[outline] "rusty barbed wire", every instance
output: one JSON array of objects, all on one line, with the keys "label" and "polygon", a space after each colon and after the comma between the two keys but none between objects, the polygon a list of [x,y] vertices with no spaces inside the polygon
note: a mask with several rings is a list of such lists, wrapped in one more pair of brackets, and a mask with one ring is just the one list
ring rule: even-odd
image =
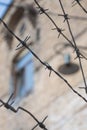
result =
[{"label": "rusty barbed wire", "polygon": [[75,6],[77,3],[81,8],[87,15],[87,10],[84,8],[80,2],[81,1],[83,0],[75,0],[72,2],[72,6]]},{"label": "rusty barbed wire", "polygon": [[[39,12],[42,11],[44,15],[45,14],[53,24],[53,25],[56,27],[51,30],[58,30],[56,31],[60,34],[58,34],[58,39],[61,34],[66,40],[67,41],[70,43],[74,50],[76,49],[76,48],[71,40],[69,40],[69,38],[63,33],[64,29],[59,28],[57,24],[55,22],[51,17],[52,16],[49,16],[47,12],[46,13],[47,9],[45,10],[44,11],[43,7],[41,7],[39,3],[38,4],[37,0],[34,0],[36,4],[38,9],[39,9]],[[83,57],[83,58],[87,60],[87,56],[86,58],[80,51],[78,51],[79,55]],[[67,17],[67,14],[65,14],[65,17]],[[68,17],[68,19],[69,19],[69,18]],[[78,48],[78,50],[79,50],[79,49]]]},{"label": "rusty barbed wire", "polygon": [[[0,105],[0,107],[4,106],[7,109],[11,110],[12,112],[17,113],[19,110],[21,110],[25,112],[28,114],[37,122],[37,125],[36,125],[31,129],[34,130],[38,125],[39,127],[44,130],[48,130],[46,127],[43,123],[44,123],[44,121],[47,119],[48,116],[45,117],[43,120],[43,121],[40,122],[40,121],[38,121],[38,119],[31,112],[22,107],[21,107],[20,106],[16,109],[12,105],[14,103],[14,101],[10,102],[14,94],[12,93],[7,102],[5,102],[4,101],[0,99],[0,102],[3,103]],[[10,102],[10,103],[9,102]]]},{"label": "rusty barbed wire", "polygon": [[[52,68],[48,63],[44,62],[38,57],[36,53],[32,51],[28,45],[27,45],[25,41],[26,41],[26,37],[24,40],[24,41],[19,38],[7,25],[1,18],[0,21],[2,22],[5,27],[11,34],[12,35],[19,41],[19,44],[18,44],[16,49],[17,51],[21,42],[22,46],[29,50],[36,59],[44,66],[46,67],[44,68],[47,68],[51,73],[53,71],[56,75],[64,81],[72,91],[86,102],[87,102],[87,99],[86,101],[85,97],[83,97],[80,93],[75,90],[74,89],[66,79],[59,73]],[[52,20],[54,24],[56,27],[57,28],[58,28],[54,21],[51,19],[49,20]],[[50,18],[50,16],[45,12],[48,17]],[[37,5],[37,2],[38,1],[34,0],[36,3]],[[70,43],[72,43],[71,40]],[[74,46],[73,43],[72,45]],[[63,34],[62,32],[61,34]],[[40,5],[39,4],[39,6],[40,6]],[[28,37],[28,36],[27,35],[27,37]],[[67,38],[67,37],[66,36],[66,38]],[[50,75],[50,74],[49,73],[49,75]]]},{"label": "rusty barbed wire", "polygon": [[[64,37],[67,41],[71,44],[75,51],[77,56],[75,57],[78,58],[81,71],[84,83],[85,87],[85,91],[87,94],[87,86],[85,77],[82,65],[81,58],[85,58],[87,61],[87,59],[84,55],[83,57],[83,54],[80,53],[80,51],[77,46],[75,40],[70,26],[69,19],[68,15],[65,11],[62,3],[61,0],[59,0],[60,5],[63,12],[63,14],[59,14],[59,16],[63,16],[64,18],[64,23],[66,20],[68,27],[69,31],[72,38],[73,43],[69,40],[67,40],[68,38],[67,39]],[[63,36],[65,36],[62,31],[65,31],[61,29],[56,25],[56,24],[52,18],[47,14],[45,10],[41,7],[37,1],[38,0],[34,0],[40,10],[49,18],[56,28],[52,29],[53,30],[57,29],[57,30],[59,33],[58,38],[60,35],[61,34]]]},{"label": "rusty barbed wire", "polygon": [[[49,70],[49,76],[51,76],[51,72],[54,72],[59,78],[63,80],[72,91],[87,103],[87,99],[81,95],[78,91],[76,91],[66,79],[51,66],[46,62],[42,61],[35,52],[31,49],[30,48],[27,44],[27,43],[30,38],[30,36],[26,36],[24,40],[21,40],[7,25],[2,19],[1,20],[0,18],[1,24],[2,22],[5,27],[11,34],[12,35],[17,39],[19,43],[16,48],[16,50],[18,50],[22,48],[23,47],[24,47],[29,50],[36,59],[44,66],[45,66],[45,68]],[[55,27],[53,30],[57,30],[58,34],[59,32],[58,37],[61,35],[69,42],[74,49],[77,55],[77,58],[79,58],[79,62],[81,70],[83,74],[81,75],[85,75],[84,74],[81,62],[81,57],[79,56],[81,56],[87,60],[87,58],[81,54],[80,50],[78,49],[76,44],[74,40],[75,40],[72,33],[69,23],[69,20],[68,22],[69,19],[68,14],[66,14],[63,8],[62,8],[64,12],[63,11],[64,15],[60,15],[64,17],[64,22],[67,21],[68,21],[67,23],[70,31],[70,33],[72,37],[73,42],[70,41],[72,40],[69,40],[67,36],[65,36],[63,32],[65,30],[60,28],[56,25],[55,21],[45,12],[49,9],[43,9],[36,0],[34,0],[40,10],[40,14],[44,13],[51,21]],[[39,121],[38,120],[32,113],[24,108],[19,106],[16,110],[12,105],[14,102],[15,101],[10,102],[11,99],[13,95],[13,93],[9,98],[7,102],[4,102],[4,101],[0,99],[1,104],[0,107],[4,106],[5,108],[10,110],[14,112],[15,113],[16,113],[20,110],[24,111],[25,112],[31,116],[37,123],[32,129],[33,130],[38,126],[42,129],[44,130],[48,130],[44,124],[44,122],[47,118],[48,116],[45,117],[41,122]],[[86,83],[85,84],[85,90],[86,88]],[[58,1],[62,2],[60,0]],[[85,77],[83,79],[85,80]],[[87,94],[87,89],[86,92]],[[85,82],[87,81],[85,81],[83,81]]]},{"label": "rusty barbed wire", "polygon": [[73,0],[72,3],[72,7],[76,5],[78,2],[83,1],[81,0]]},{"label": "rusty barbed wire", "polygon": [[[69,20],[68,15],[67,13],[66,15],[66,13],[61,0],[59,0],[60,6],[62,10],[63,14],[62,16],[64,17],[64,21],[66,21],[70,34],[72,38],[73,44],[74,42],[75,50],[76,54],[79,61],[79,64],[82,75],[85,87],[85,91],[87,94],[87,86],[85,76],[83,69],[82,63],[81,60],[82,56],[81,58],[79,51],[80,52],[75,41],[72,31]],[[60,14],[60,16],[61,16],[61,15]]]},{"label": "rusty barbed wire", "polygon": [[34,0],[36,4],[38,9],[39,9],[39,13],[41,10],[42,13],[46,15],[53,24],[53,25],[56,27],[51,30],[57,30],[58,34],[59,32],[58,38],[60,35],[61,34],[72,46],[73,47],[74,47],[73,43],[66,37],[62,31],[64,31],[64,29],[59,28],[52,18],[45,12],[48,10],[44,10],[43,7],[42,8],[36,0]]}]

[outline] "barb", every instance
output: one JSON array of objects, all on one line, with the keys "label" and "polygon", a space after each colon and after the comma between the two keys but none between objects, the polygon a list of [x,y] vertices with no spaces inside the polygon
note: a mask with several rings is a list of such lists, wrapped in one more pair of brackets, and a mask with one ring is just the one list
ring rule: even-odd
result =
[{"label": "barb", "polygon": [[[22,110],[23,111],[30,115],[37,123],[40,128],[44,130],[47,130],[46,126],[42,123],[46,120],[47,115],[42,122],[39,122],[37,118],[30,112],[22,107],[18,107],[16,111],[17,112],[19,111],[17,110]],[[34,129],[37,127],[33,128]]]},{"label": "barb", "polygon": [[64,29],[58,28],[54,28],[51,30],[57,30],[59,32],[58,37],[59,38],[62,32],[66,30]]},{"label": "barb", "polygon": [[73,43],[74,43],[74,48],[76,49],[77,48],[75,40],[73,35],[72,32],[68,18],[68,14],[66,14],[62,3],[61,0],[59,0],[60,6],[63,12],[63,15],[62,16],[64,17],[64,21],[66,21],[68,26],[69,31],[71,35]]},{"label": "barb", "polygon": [[[70,43],[74,50],[76,49],[76,48],[72,41],[70,40],[69,39],[64,33],[63,34],[64,29],[59,28],[52,18],[45,12],[47,11],[44,11],[44,10],[39,4],[37,1],[38,0],[34,0],[34,1],[40,10],[43,11],[43,12],[49,19],[53,24],[55,27],[55,28],[51,30],[57,30],[58,34],[59,32],[58,38],[61,34],[66,40],[67,41]],[[80,50],[79,53],[83,58],[87,60],[87,58],[82,54],[81,54]],[[65,12],[64,16],[66,17],[67,14]]]},{"label": "barb", "polygon": [[[41,8],[39,11],[40,14],[44,14],[42,13],[45,12],[49,10],[50,9],[47,9]],[[38,6],[37,8],[39,9]]]},{"label": "barb", "polygon": [[70,24],[68,18],[68,13],[67,15],[65,11],[61,0],[59,0],[60,5],[63,13],[63,15],[62,15],[67,23],[70,34],[72,38],[72,40],[74,44],[75,50],[77,57],[75,58],[78,58],[81,71],[84,83],[85,87],[85,91],[87,94],[87,86],[85,77],[82,65],[81,58],[83,58],[83,55],[81,55],[79,50],[77,46],[72,32]]},{"label": "barb", "polygon": [[67,38],[61,30],[61,28],[59,28],[52,18],[45,12],[47,11],[44,11],[44,10],[39,4],[37,1],[38,0],[34,0],[34,1],[40,10],[43,11],[43,12],[49,19],[53,24],[55,27],[54,31],[56,29],[58,33],[62,35],[72,46],[74,49],[74,46],[72,42],[68,39],[68,36]]},{"label": "barb", "polygon": [[[25,46],[21,44],[21,42],[16,46],[18,47],[14,50],[18,50],[24,47]],[[30,38],[30,36],[26,36],[26,37],[23,42],[23,44],[26,44],[27,42]]]},{"label": "barb", "polygon": [[[73,92],[81,98],[87,103],[87,102],[86,98],[85,98],[71,86],[69,82],[59,73],[52,68],[52,66],[51,66],[47,63],[42,61],[37,55],[36,53],[31,50],[27,44],[26,44],[30,37],[31,36],[27,36],[24,40],[21,40],[18,36],[17,37],[15,33],[11,31],[5,22],[1,19],[0,20],[6,28],[11,34],[12,35],[19,41],[19,45],[18,43],[16,50],[20,49],[20,48],[24,47],[29,50],[38,61],[48,69],[50,73],[49,74],[50,77],[51,73],[52,72],[53,72],[66,83]],[[41,7],[40,6],[36,0],[34,0],[40,9],[41,13],[40,11],[40,14],[44,13],[51,21],[54,25],[56,27],[52,30],[56,30],[55,29],[57,30],[59,34],[58,37],[61,35],[70,43],[75,50],[76,54],[77,54],[77,58],[79,58],[80,67],[82,72],[83,78],[84,79],[86,94],[87,92],[87,90],[86,83],[83,70],[81,60],[81,58],[84,58],[82,57],[86,58],[82,55],[77,47],[76,42],[75,44],[75,40],[74,38],[70,27],[69,22],[68,14],[65,13],[64,9],[60,0],[59,0],[63,11],[64,15],[59,15],[64,17],[64,23],[66,20],[69,28],[69,29],[73,42],[70,41],[63,33],[64,30],[58,27],[51,17],[45,12],[49,9],[45,9],[45,10]],[[33,130],[38,126],[42,129],[45,130],[47,130],[46,126],[44,125],[44,121],[46,120],[48,116],[45,117],[41,122],[39,121],[38,120],[31,112],[22,107],[18,107],[16,110],[13,106],[12,108],[12,104],[15,102],[13,101],[10,103],[9,103],[11,100],[13,96],[13,93],[9,98],[7,102],[6,103],[2,100],[0,99],[1,104],[0,107],[4,106],[7,109],[9,109],[15,113],[16,113],[20,110],[21,110],[30,115],[37,123],[32,129]],[[82,88],[84,88],[83,86]]]},{"label": "barb", "polygon": [[25,44],[21,42],[23,42],[23,41],[13,33],[13,32],[2,19],[0,17],[1,24],[2,22],[4,26],[10,33],[10,34],[14,36],[20,43]]},{"label": "barb", "polygon": [[43,123],[47,118],[49,116],[46,116],[41,123],[40,121],[38,125],[37,123],[32,129],[33,130],[38,126],[45,130],[47,130],[47,129],[44,125],[43,127]]},{"label": "barb", "polygon": [[11,105],[15,102],[13,101],[10,103],[9,103],[13,96],[13,92],[6,103],[2,100],[0,98],[0,103],[1,101],[2,105],[0,105],[1,108],[3,106],[7,109],[9,109],[14,112],[16,111]]},{"label": "barb", "polygon": [[[1,103],[0,107],[4,106],[5,108],[10,110],[14,112],[15,113],[16,113],[20,110],[24,111],[25,112],[31,116],[37,123],[37,127],[38,126],[42,129],[47,130],[46,126],[42,123],[46,120],[46,119],[48,116],[45,117],[42,122],[39,122],[37,118],[29,111],[22,107],[18,107],[16,110],[15,108],[11,106],[14,102],[14,101],[9,104],[9,103],[13,96],[13,92],[6,103],[0,99],[0,101],[2,104]],[[36,128],[36,127],[35,126],[35,128]]]},{"label": "barb", "polygon": [[23,45],[31,52],[36,59],[50,71],[49,76],[51,73],[52,72],[53,72],[67,84],[71,90],[81,98],[86,102],[87,102],[87,101],[80,93],[73,89],[73,88],[65,78],[51,67],[49,64],[44,62],[32,51],[27,45],[25,46],[25,44]]},{"label": "barb", "polygon": [[12,98],[14,94],[15,93],[12,93],[7,102],[8,104]]},{"label": "barb", "polygon": [[[6,28],[11,34],[12,35],[22,44],[25,48],[29,50],[36,59],[44,66],[48,68],[48,71],[49,69],[52,73],[52,71],[60,78],[68,85],[71,90],[81,98],[86,102],[87,102],[87,100],[80,94],[75,90],[73,88],[64,77],[54,70],[49,64],[47,66],[47,63],[43,62],[33,51],[28,47],[30,46],[27,46],[25,42],[21,40],[18,36],[15,36],[17,35],[13,33],[2,19],[0,19],[0,20]],[[56,27],[57,28],[58,28],[54,21],[52,20],[54,24]],[[47,16],[49,17],[48,13]],[[37,4],[36,0],[34,0],[36,2]],[[74,46],[75,45],[71,44],[72,45]],[[2,100],[1,102],[3,103]],[[71,43],[71,41],[69,42]],[[11,109],[13,109],[12,107]],[[46,12],[45,11],[45,13],[46,13]],[[61,34],[62,34],[62,33],[61,32]],[[19,45],[19,44],[18,43],[18,45]]]},{"label": "barb", "polygon": [[59,14],[57,15],[59,16],[63,16],[64,17],[64,21],[62,22],[64,22],[68,19],[69,20],[70,19],[68,15],[69,14],[63,14],[65,15]]},{"label": "barb", "polygon": [[51,76],[52,68],[48,63],[45,63],[46,67],[47,68],[44,68],[49,70],[49,78]]},{"label": "barb", "polygon": [[78,2],[79,1],[83,1],[81,0],[74,0],[72,3],[72,7],[76,5]]},{"label": "barb", "polygon": [[71,6],[75,6],[77,4],[80,6],[83,11],[87,14],[87,10],[84,8],[80,2],[82,0],[75,0],[71,3],[74,5]]}]

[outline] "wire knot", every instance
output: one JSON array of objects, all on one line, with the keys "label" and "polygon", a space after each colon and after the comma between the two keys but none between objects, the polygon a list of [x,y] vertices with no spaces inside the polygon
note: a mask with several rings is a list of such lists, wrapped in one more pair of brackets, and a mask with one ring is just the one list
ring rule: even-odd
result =
[{"label": "wire knot", "polygon": [[52,68],[48,63],[45,63],[46,69],[47,69],[51,72],[49,72],[49,78],[51,76]]},{"label": "wire knot", "polygon": [[57,27],[52,29],[53,30],[57,30],[59,32],[58,37],[59,39],[60,35],[60,33],[61,35],[64,30],[65,32],[65,29],[62,29]]},{"label": "wire knot", "polygon": [[39,122],[39,127],[45,130],[46,129],[45,125],[41,122]]},{"label": "wire knot", "polygon": [[26,37],[22,42],[22,39],[18,45],[17,44],[16,50],[18,50],[25,46],[26,46],[27,41],[30,39],[30,36],[26,36]]},{"label": "wire knot", "polygon": [[71,19],[67,16],[69,15],[67,14],[62,15],[64,14],[58,14],[58,16],[63,16],[64,17],[64,21],[63,22],[65,22],[65,21]]},{"label": "wire knot", "polygon": [[45,9],[41,7],[36,7],[39,8],[39,13],[42,14],[49,10],[50,9]]}]

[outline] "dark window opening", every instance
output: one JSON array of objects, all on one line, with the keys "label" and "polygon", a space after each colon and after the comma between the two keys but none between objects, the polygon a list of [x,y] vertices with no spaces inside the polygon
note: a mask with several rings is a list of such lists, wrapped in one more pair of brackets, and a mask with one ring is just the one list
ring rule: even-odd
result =
[{"label": "dark window opening", "polygon": [[34,5],[30,5],[26,8],[28,8],[28,17],[30,21],[34,28],[36,28],[38,15],[37,10],[32,6]]},{"label": "dark window opening", "polygon": [[[24,12],[24,9],[21,7],[17,9],[11,17],[8,23],[8,27],[14,32],[18,24],[23,16]],[[6,41],[8,44],[9,50],[10,48],[11,50],[13,37],[6,29],[5,33],[5,37]]]}]

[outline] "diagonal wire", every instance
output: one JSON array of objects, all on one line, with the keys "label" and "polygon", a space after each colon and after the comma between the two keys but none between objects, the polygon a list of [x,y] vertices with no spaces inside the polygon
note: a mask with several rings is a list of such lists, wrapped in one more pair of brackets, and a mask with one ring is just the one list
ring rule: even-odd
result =
[{"label": "diagonal wire", "polygon": [[[87,15],[87,10],[82,6],[82,4],[80,3],[80,0],[75,0],[71,3],[75,5],[75,4],[78,4]],[[75,2],[76,2],[76,3]],[[75,4],[74,3],[75,3]]]},{"label": "diagonal wire", "polygon": [[30,51],[37,60],[43,65],[51,72],[53,71],[54,73],[66,83],[72,91],[86,102],[87,102],[87,101],[80,93],[73,89],[73,88],[67,80],[60,74],[52,68],[49,64],[44,62],[28,47],[30,46],[27,46],[25,42],[21,40],[18,36],[15,36],[17,35],[13,33],[2,19],[0,19],[0,20],[6,28],[11,34],[12,35],[26,48]]},{"label": "diagonal wire", "polygon": [[[39,126],[41,129],[46,130],[48,129],[46,127],[43,123],[46,119],[48,116],[45,117],[42,122],[39,122],[37,118],[29,111],[22,107],[18,107],[16,110],[15,108],[11,106],[12,105],[8,103],[11,99],[13,95],[13,93],[9,98],[7,102],[6,103],[0,99],[0,103],[1,101],[2,105],[0,105],[0,107],[3,106],[7,109],[9,109],[15,113],[16,113],[20,110],[21,110],[28,114],[36,121],[38,125],[37,126]],[[35,129],[36,127],[36,126],[34,127]],[[13,102],[12,101],[12,103],[13,103]]]},{"label": "diagonal wire", "polygon": [[61,0],[59,0],[60,5],[64,15],[65,20],[67,23],[70,34],[72,38],[73,44],[74,42],[75,49],[76,55],[77,53],[77,58],[78,58],[81,71],[84,83],[85,87],[85,91],[87,94],[87,86],[85,76],[83,69],[80,55],[79,50],[77,46],[72,32],[68,18],[67,16],[66,18],[66,12],[65,11]]},{"label": "diagonal wire", "polygon": [[[33,130],[40,124],[36,124],[32,129]],[[41,123],[42,123],[46,120],[48,116],[46,116]],[[46,127],[45,129],[47,130]]]},{"label": "diagonal wire", "polygon": [[[47,15],[49,14],[47,13],[46,12],[40,5],[37,1],[38,0],[34,0],[39,9],[46,15],[53,24],[55,27],[55,28],[51,30],[57,30],[57,31],[59,34],[60,37],[60,33],[66,40],[67,41],[68,41],[75,50],[75,47],[72,41],[70,40],[69,39],[62,31],[65,31],[63,30],[57,26],[57,25],[53,19],[52,20],[51,16]],[[80,53],[82,52],[78,51],[83,58],[87,60],[87,58],[82,54]]]},{"label": "diagonal wire", "polygon": [[45,10],[41,7],[37,1],[38,0],[34,0],[39,9],[48,17],[55,27],[54,29],[55,29],[68,41],[72,46],[73,47],[74,47],[73,43],[63,34],[61,28],[59,28],[52,18],[47,14]]},{"label": "diagonal wire", "polygon": [[13,93],[12,93],[7,102],[8,104],[9,102],[12,98],[13,97]]}]

